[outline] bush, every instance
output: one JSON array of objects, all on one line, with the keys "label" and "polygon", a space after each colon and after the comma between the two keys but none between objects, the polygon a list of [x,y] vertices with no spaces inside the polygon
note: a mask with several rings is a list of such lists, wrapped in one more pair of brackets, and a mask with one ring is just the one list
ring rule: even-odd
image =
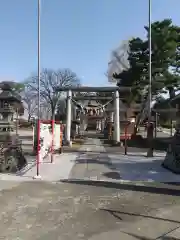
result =
[{"label": "bush", "polygon": [[163,128],[171,129],[171,127],[175,128],[176,124],[171,125],[171,123],[162,123],[161,126]]},{"label": "bush", "polygon": [[142,142],[143,141],[143,137],[140,135],[132,134],[131,136],[131,140],[139,142]]}]

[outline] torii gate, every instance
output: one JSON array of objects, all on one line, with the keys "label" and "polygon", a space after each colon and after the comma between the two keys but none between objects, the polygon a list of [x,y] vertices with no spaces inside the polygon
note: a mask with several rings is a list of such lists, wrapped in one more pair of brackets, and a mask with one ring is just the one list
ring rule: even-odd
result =
[{"label": "torii gate", "polygon": [[107,102],[111,102],[112,100],[114,103],[114,128],[114,134],[113,136],[116,143],[120,142],[120,125],[119,106],[119,91],[121,90],[120,88],[116,86],[110,87],[85,87],[82,86],[78,87],[58,87],[54,90],[57,92],[61,91],[67,92],[67,112],[66,131],[66,140],[68,145],[70,145],[71,141],[70,142],[71,130],[71,111],[72,99],[80,100],[81,97],[81,101],[82,100],[89,98],[89,100],[93,99],[94,100],[98,100],[102,97],[90,96],[85,96],[79,97],[79,99],[75,97],[73,99],[72,97],[72,92],[114,92],[114,96],[109,100],[109,98],[106,98]]}]

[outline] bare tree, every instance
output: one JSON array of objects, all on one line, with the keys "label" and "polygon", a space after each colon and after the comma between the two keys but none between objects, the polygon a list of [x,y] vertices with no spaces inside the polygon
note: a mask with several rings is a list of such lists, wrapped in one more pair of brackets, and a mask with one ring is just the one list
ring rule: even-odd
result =
[{"label": "bare tree", "polygon": [[21,93],[21,98],[23,102],[24,107],[27,111],[28,115],[28,120],[29,122],[32,116],[37,114],[37,95],[27,87],[25,87],[23,91]]},{"label": "bare tree", "polygon": [[[76,74],[69,69],[61,69],[57,71],[55,71],[48,69],[44,69],[41,74],[40,87],[41,100],[46,103],[49,104],[51,112],[51,116],[55,116],[54,115],[56,111],[59,100],[60,100],[64,93],[60,92],[54,92],[57,87],[63,86],[67,87],[80,85],[79,84],[80,82]],[[38,81],[37,76],[28,80],[28,86],[31,90],[33,92],[37,94],[37,87]]]},{"label": "bare tree", "polygon": [[62,118],[65,119],[66,113],[66,99],[62,98],[61,98],[58,103],[57,106],[57,113],[56,111],[57,115],[57,118],[60,120],[62,120]]},{"label": "bare tree", "polygon": [[51,107],[49,103],[50,102],[45,102],[44,99],[42,99],[40,105],[40,117],[41,119],[50,120],[51,118]]}]

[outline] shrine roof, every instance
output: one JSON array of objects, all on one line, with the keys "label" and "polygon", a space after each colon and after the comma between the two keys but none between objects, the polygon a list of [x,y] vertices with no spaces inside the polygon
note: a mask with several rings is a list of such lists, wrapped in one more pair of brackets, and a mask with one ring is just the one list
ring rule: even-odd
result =
[{"label": "shrine roof", "polygon": [[1,88],[0,95],[0,100],[8,100],[16,102],[21,102],[21,96],[16,93],[13,89],[15,85],[15,83],[14,82],[4,81],[2,82],[0,82],[0,90]]},{"label": "shrine roof", "polygon": [[7,90],[8,91],[4,90],[0,93],[0,100],[5,100],[9,101],[7,100],[17,102],[21,102],[21,97],[11,91]]}]

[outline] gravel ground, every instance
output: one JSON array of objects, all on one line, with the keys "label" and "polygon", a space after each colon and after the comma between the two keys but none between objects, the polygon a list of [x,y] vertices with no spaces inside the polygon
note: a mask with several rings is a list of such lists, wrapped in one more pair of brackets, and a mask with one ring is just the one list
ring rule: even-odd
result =
[{"label": "gravel ground", "polygon": [[[94,181],[83,181],[77,180],[78,176],[87,176],[91,177],[102,171],[104,172],[109,171],[108,160],[104,153],[100,153],[95,143],[93,149],[96,153],[90,152],[85,155],[81,153],[77,159],[78,165],[72,169],[71,176],[72,180],[65,180],[62,182],[53,183],[41,181],[27,182],[20,182],[0,181],[0,239],[13,240],[50,240],[107,240],[111,239],[116,240],[120,239],[125,240],[136,239],[143,240],[162,239],[167,240],[180,239],[180,232],[178,232],[180,225],[180,186],[168,184],[138,182],[128,183],[118,183]],[[84,168],[88,156],[91,161],[89,164],[88,169]],[[110,148],[114,151],[119,151],[119,146],[118,149]],[[99,161],[98,168],[95,162]],[[109,150],[107,145],[106,150]]]},{"label": "gravel ground", "polygon": [[110,185],[109,187],[95,186],[97,184],[94,181],[94,186],[88,186],[88,183],[81,184],[61,184],[59,183],[55,184],[42,182],[24,183],[16,185],[12,185],[12,188],[5,189],[1,191],[0,212],[0,217],[1,221],[0,226],[0,239],[38,240],[42,239],[62,240],[92,239],[105,232],[119,231],[120,238],[121,229],[125,229],[129,226],[144,219],[150,219],[155,221],[159,221],[159,225],[167,221],[169,228],[172,222],[177,225],[180,225],[178,220],[170,220],[158,217],[158,213],[165,209],[179,206],[180,202],[179,197],[175,196],[177,192],[171,192],[171,195],[163,194],[154,194],[149,191],[147,186],[147,192],[135,191],[135,185],[133,190],[123,190],[123,185]]}]

